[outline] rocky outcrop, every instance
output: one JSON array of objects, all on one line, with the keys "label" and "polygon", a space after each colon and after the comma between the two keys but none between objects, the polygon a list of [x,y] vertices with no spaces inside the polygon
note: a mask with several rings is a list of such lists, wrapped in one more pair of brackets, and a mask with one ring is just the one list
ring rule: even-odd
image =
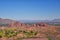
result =
[{"label": "rocky outcrop", "polygon": [[47,24],[43,22],[38,23],[37,25],[45,27],[47,26]]},{"label": "rocky outcrop", "polygon": [[21,27],[22,25],[22,23],[18,22],[12,22],[8,25],[11,27]]},{"label": "rocky outcrop", "polygon": [[9,27],[7,26],[12,27],[46,27],[48,25],[46,23],[42,22],[35,24],[29,24],[21,23],[21,22],[9,19],[4,19],[0,18],[0,24],[1,22],[0,26],[4,26]]},{"label": "rocky outcrop", "polygon": [[12,22],[8,25],[11,27],[46,27],[48,25],[46,23],[42,23],[32,24],[27,24],[21,23],[17,21],[18,22]]}]

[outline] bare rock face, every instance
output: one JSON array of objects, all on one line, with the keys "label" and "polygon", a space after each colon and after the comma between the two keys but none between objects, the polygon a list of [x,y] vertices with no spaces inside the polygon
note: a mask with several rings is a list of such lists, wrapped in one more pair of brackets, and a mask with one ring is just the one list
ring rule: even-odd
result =
[{"label": "bare rock face", "polygon": [[38,25],[34,24],[31,26],[35,27]]},{"label": "bare rock face", "polygon": [[20,25],[24,27],[27,25],[23,23]]},{"label": "bare rock face", "polygon": [[42,22],[37,24],[37,25],[41,26],[46,27],[47,25],[47,24]]},{"label": "bare rock face", "polygon": [[12,22],[8,25],[11,27],[18,27],[22,26],[22,23],[18,22]]},{"label": "bare rock face", "polygon": [[41,22],[42,23],[33,24],[32,27],[45,27],[49,26],[45,23]]},{"label": "bare rock face", "polygon": [[18,22],[15,23],[16,27],[21,27],[22,25],[22,23]]},{"label": "bare rock face", "polygon": [[40,22],[42,23],[32,24],[27,24],[21,23],[17,21],[16,22],[12,22],[8,25],[11,27],[46,27],[48,25],[46,23]]}]

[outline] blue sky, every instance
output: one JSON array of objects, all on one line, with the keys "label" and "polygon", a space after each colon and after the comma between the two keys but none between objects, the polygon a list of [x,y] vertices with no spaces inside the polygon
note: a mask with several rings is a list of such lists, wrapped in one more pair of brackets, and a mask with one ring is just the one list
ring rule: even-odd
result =
[{"label": "blue sky", "polygon": [[43,20],[47,19],[52,20],[50,19],[60,18],[60,0],[0,0],[0,18],[6,18],[20,20]]}]

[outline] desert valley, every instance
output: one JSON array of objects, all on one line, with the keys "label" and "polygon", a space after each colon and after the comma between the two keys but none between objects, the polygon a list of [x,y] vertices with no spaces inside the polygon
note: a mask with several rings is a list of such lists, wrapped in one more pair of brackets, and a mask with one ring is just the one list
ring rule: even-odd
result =
[{"label": "desert valley", "polygon": [[45,22],[31,23],[24,23],[19,21],[7,19],[4,19],[0,18],[0,40],[60,40],[60,26],[58,25],[59,26],[54,25],[50,25]]}]

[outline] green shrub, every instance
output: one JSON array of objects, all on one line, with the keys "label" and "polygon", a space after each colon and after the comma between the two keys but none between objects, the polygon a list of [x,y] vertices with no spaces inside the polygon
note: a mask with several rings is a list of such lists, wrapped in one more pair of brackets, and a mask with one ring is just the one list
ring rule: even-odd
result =
[{"label": "green shrub", "polygon": [[5,30],[5,33],[6,37],[9,37],[7,38],[15,36],[17,34],[12,30]]},{"label": "green shrub", "polygon": [[0,38],[2,38],[3,32],[4,31],[0,30]]}]

